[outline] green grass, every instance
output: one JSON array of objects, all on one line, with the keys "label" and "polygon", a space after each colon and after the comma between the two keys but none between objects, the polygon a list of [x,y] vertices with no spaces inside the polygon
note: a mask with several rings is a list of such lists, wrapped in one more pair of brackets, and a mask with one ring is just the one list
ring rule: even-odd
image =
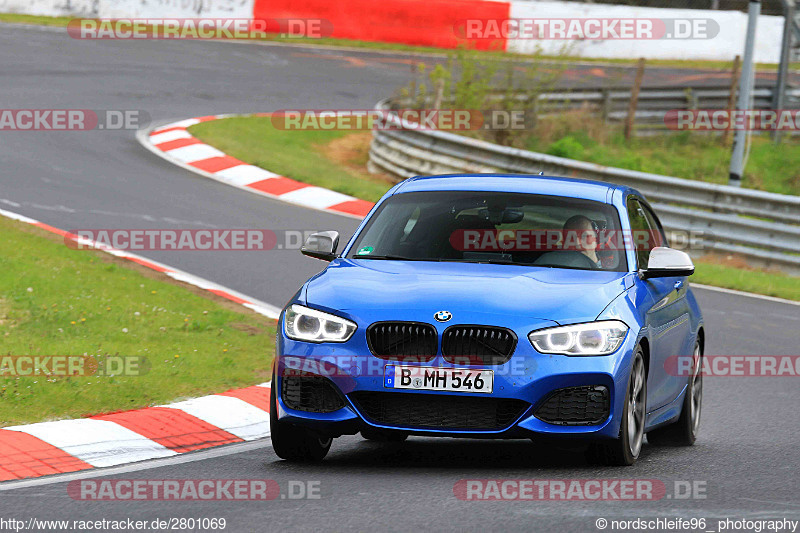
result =
[{"label": "green grass", "polygon": [[24,24],[47,26],[66,27],[70,20],[74,20],[74,17],[57,17],[39,16],[18,14],[6,13],[0,13],[0,22]]},{"label": "green grass", "polygon": [[[585,125],[589,122],[584,120],[582,126],[569,127],[561,136],[538,135],[534,130],[524,142],[524,149],[609,166],[727,185],[731,153],[731,148],[723,143],[719,136],[700,134],[680,133],[645,137],[635,137],[628,142],[616,129],[610,134],[598,133]],[[752,137],[752,147],[743,178],[742,187],[795,195],[800,194],[800,143],[786,136],[781,144],[776,146],[766,134]]]},{"label": "green grass", "polygon": [[692,282],[777,297],[791,300],[800,301],[800,278],[772,271],[763,271],[737,268],[705,262],[702,259],[696,263],[696,273],[688,279]]},{"label": "green grass", "polygon": [[23,224],[0,217],[0,355],[49,355],[132,356],[146,358],[149,372],[141,376],[87,377],[17,377],[0,375],[0,427],[10,425],[138,408],[217,392],[267,381],[274,349],[275,322],[222,300],[211,300],[158,274],[95,251],[70,249],[60,240]]},{"label": "green grass", "polygon": [[[203,123],[191,127],[190,131],[194,136],[234,157],[293,179],[333,190],[370,201],[376,201],[392,186],[387,181],[370,175],[366,170],[336,164],[321,152],[323,146],[353,133],[349,131],[311,130],[281,130],[274,128],[270,119],[262,117],[244,117],[226,119]],[[358,163],[366,167],[366,151],[362,150]]]}]

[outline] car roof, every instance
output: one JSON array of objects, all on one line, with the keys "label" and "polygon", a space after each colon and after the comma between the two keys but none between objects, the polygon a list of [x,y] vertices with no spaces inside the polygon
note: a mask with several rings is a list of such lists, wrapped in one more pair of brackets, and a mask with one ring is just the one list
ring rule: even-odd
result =
[{"label": "car roof", "polygon": [[420,176],[407,179],[397,186],[393,194],[429,191],[490,191],[547,195],[586,199],[606,203],[610,202],[610,191],[616,190],[637,193],[628,187],[597,181],[571,178],[537,175],[515,174],[450,174],[448,175]]}]

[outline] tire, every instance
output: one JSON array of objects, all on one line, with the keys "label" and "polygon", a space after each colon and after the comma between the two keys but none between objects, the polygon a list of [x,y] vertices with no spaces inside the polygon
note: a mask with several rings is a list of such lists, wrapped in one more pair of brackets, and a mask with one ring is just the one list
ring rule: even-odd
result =
[{"label": "tire", "polygon": [[392,442],[399,443],[404,441],[408,438],[408,434],[400,432],[384,430],[373,428],[365,428],[361,430],[361,434],[364,439],[377,442]]},{"label": "tire", "polygon": [[647,433],[648,443],[656,445],[690,446],[695,443],[698,433],[702,409],[703,379],[701,370],[702,352],[699,342],[695,342],[693,353],[694,362],[692,374],[689,379],[688,385],[679,419],[675,422]]},{"label": "tire", "polygon": [[282,459],[295,462],[317,462],[322,460],[327,454],[331,446],[333,438],[324,437],[310,430],[279,420],[277,416],[276,382],[274,372],[273,377],[270,398],[270,423],[271,439],[275,453]]},{"label": "tire", "polygon": [[626,394],[618,438],[611,440],[592,443],[587,452],[588,459],[595,464],[618,466],[628,466],[634,464],[640,454],[644,437],[644,425],[646,417],[647,382],[642,347],[638,346],[634,354]]}]

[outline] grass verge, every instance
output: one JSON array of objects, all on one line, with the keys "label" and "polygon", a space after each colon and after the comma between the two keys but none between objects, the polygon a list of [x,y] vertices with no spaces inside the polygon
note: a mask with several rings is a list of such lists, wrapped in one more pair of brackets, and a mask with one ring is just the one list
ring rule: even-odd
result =
[{"label": "grass verge", "polygon": [[[371,132],[350,133],[342,131],[284,131],[273,128],[269,119],[261,117],[243,117],[206,122],[190,127],[191,133],[200,139],[239,159],[297,180],[325,187],[371,201],[379,199],[391,185],[387,177],[377,177],[365,171]],[[780,272],[753,269],[737,258],[707,257],[696,262],[697,271],[691,280],[699,283],[800,301],[800,278],[789,276]]]},{"label": "grass verge", "polygon": [[[536,129],[526,133],[521,147],[533,151],[608,166],[727,185],[731,152],[731,148],[719,135],[685,132],[647,136],[635,136],[630,140],[625,139],[620,126],[607,124],[588,111],[580,110],[541,119]],[[742,187],[798,196],[800,189],[800,143],[786,135],[781,144],[775,146],[769,135],[753,135],[742,183]]]},{"label": "grass verge", "polygon": [[761,270],[747,267],[743,260],[739,258],[732,258],[730,262],[739,263],[739,266],[731,266],[726,264],[726,260],[717,256],[707,256],[695,261],[696,273],[690,278],[692,282],[781,298],[800,302],[800,278],[787,275],[779,271],[771,270]]},{"label": "grass verge", "polygon": [[133,356],[146,359],[147,374],[79,377],[17,377],[0,369],[0,427],[4,426],[138,408],[231,389],[268,381],[274,346],[275,322],[230,302],[169,279],[157,273],[100,252],[69,249],[59,237],[0,216],[0,344],[0,361],[7,355],[89,355],[101,360],[109,356]]},{"label": "grass verge", "polygon": [[371,174],[366,169],[371,132],[354,133],[345,131],[317,130],[282,130],[274,128],[270,119],[263,117],[240,117],[206,122],[188,128],[192,135],[236,158],[299,181],[326,188],[374,202],[378,200],[392,185],[388,178]]},{"label": "grass verge", "polygon": [[54,17],[7,13],[0,13],[0,22],[9,23],[24,24],[45,26],[66,27],[68,24],[74,17]]}]

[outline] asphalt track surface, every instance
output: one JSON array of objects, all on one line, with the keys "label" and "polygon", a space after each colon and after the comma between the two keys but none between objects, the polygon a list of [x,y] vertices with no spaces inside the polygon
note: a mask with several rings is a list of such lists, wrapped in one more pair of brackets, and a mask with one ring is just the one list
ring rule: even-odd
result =
[{"label": "asphalt track surface", "polygon": [[[489,441],[411,438],[403,445],[375,444],[356,436],[337,439],[325,463],[297,466],[278,460],[267,441],[185,456],[193,461],[113,474],[112,479],[275,479],[286,495],[289,481],[319,481],[320,499],[279,499],[269,502],[77,502],[68,497],[65,481],[0,491],[0,518],[153,520],[175,517],[227,518],[227,531],[300,530],[461,530],[596,531],[596,519],[708,518],[708,530],[716,531],[717,518],[800,518],[800,444],[800,389],[797,378],[706,378],[702,430],[696,446],[686,449],[645,446],[638,464],[626,469],[588,466],[578,448],[560,445],[536,446],[526,441]],[[408,55],[208,42],[71,41],[62,31],[0,25],[0,91],[5,109],[143,109],[159,122],[210,114],[298,108],[366,108],[407,82],[412,59]],[[348,238],[357,224],[353,219],[284,204],[199,177],[164,162],[138,145],[132,132],[4,133],[0,145],[0,206],[61,228],[199,228],[336,229]],[[706,497],[645,502],[463,502],[453,496],[455,482],[471,478],[581,479],[596,478],[656,479],[664,482],[671,497],[674,481],[700,482]],[[798,354],[800,307],[696,288],[706,318],[707,354]],[[263,252],[141,252],[149,257],[281,306],[304,280],[323,265],[292,251]],[[566,85],[598,85],[631,76],[628,68],[579,65],[567,72]],[[711,81],[718,74],[652,68],[645,82],[656,85]]]}]

